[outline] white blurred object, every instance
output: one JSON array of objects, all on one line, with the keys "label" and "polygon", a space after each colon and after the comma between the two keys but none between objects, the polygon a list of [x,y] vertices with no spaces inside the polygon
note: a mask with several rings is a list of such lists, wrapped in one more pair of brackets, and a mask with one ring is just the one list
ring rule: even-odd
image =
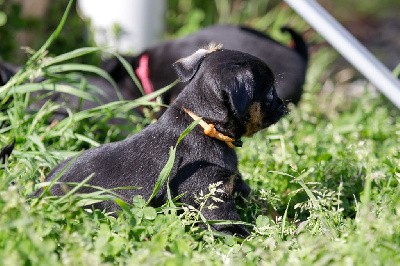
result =
[{"label": "white blurred object", "polygon": [[291,7],[304,19],[322,36],[344,57],[361,73],[374,85],[395,105],[400,109],[400,81],[357,40],[323,8],[314,0],[283,0]]},{"label": "white blurred object", "polygon": [[90,20],[92,30],[96,44],[100,46],[108,46],[115,49],[119,52],[124,53],[136,53],[140,52],[147,47],[156,43],[161,38],[164,31],[165,22],[166,0],[78,0],[78,10],[83,18]]}]

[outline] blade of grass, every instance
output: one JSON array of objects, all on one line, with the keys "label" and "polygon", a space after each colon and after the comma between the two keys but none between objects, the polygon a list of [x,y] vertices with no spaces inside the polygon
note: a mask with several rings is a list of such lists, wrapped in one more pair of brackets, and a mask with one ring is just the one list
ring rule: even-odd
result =
[{"label": "blade of grass", "polygon": [[157,194],[169,176],[173,167],[176,155],[176,148],[170,147],[169,157],[164,167],[160,173],[155,185],[152,193],[148,200],[147,199],[146,205],[148,205],[151,201]]},{"label": "blade of grass", "polygon": [[150,94],[146,95],[143,96],[133,101],[131,101],[127,104],[122,107],[119,111],[123,112],[127,112],[142,105],[153,106],[166,106],[152,101],[151,100],[161,95],[170,89],[174,86],[180,81],[176,80],[176,81],[165,87]]},{"label": "blade of grass", "polygon": [[170,89],[175,85],[176,85],[178,81],[175,82],[161,89],[132,101],[120,101],[112,102],[99,106],[89,109],[81,111],[72,115],[70,119],[65,119],[61,121],[56,125],[55,130],[64,127],[68,124],[72,122],[72,120],[76,122],[85,119],[92,117],[97,113],[99,114],[103,113],[102,110],[110,110],[114,112],[127,112],[131,110],[140,106],[158,106],[162,105],[155,102],[150,102],[151,99],[155,98],[164,93]]},{"label": "blade of grass", "polygon": [[132,205],[126,202],[119,198],[116,198],[112,200],[117,204],[117,205],[121,207],[121,209],[125,211],[125,213],[129,215],[130,216],[132,216],[132,214],[130,210],[130,209],[132,206]]},{"label": "blade of grass", "polygon": [[75,133],[74,135],[76,138],[77,139],[85,142],[90,144],[91,146],[96,147],[100,146],[100,143],[97,142],[81,134]]},{"label": "blade of grass", "polygon": [[29,83],[27,84],[20,85],[16,87],[15,88],[15,89],[10,91],[10,96],[12,94],[11,93],[20,94],[24,94],[30,92],[34,92],[43,90],[60,92],[73,95],[86,100],[93,101],[95,100],[93,95],[75,88],[69,85],[63,84],[58,84],[36,83]]},{"label": "blade of grass", "polygon": [[115,197],[109,194],[107,194],[103,191],[96,191],[96,192],[81,194],[77,194],[73,195],[77,198],[78,198],[75,204],[74,205],[79,207],[83,207],[110,200],[114,200]]},{"label": "blade of grass", "polygon": [[102,69],[95,66],[83,64],[63,64],[61,65],[56,65],[48,67],[45,71],[52,73],[59,73],[73,71],[86,72],[95,74],[103,78],[109,82],[114,88],[117,88],[117,84],[115,82],[107,72]]},{"label": "blade of grass", "polygon": [[36,114],[33,120],[28,129],[27,134],[28,135],[32,135],[35,128],[42,120],[44,116],[50,113],[52,113],[56,110],[60,108],[59,107],[58,105],[51,105],[50,102],[46,102],[40,109]]},{"label": "blade of grass", "polygon": [[399,77],[400,79],[400,63],[399,63],[392,72],[393,73],[395,77]]},{"label": "blade of grass", "polygon": [[128,61],[118,54],[116,53],[112,53],[121,63],[124,67],[125,69],[128,73],[130,77],[134,82],[137,87],[143,96],[144,95],[145,95],[143,88],[141,84],[138,79],[134,73],[134,72],[131,65]]},{"label": "blade of grass", "polygon": [[282,240],[283,239],[284,233],[286,222],[288,210],[290,204],[290,200],[291,200],[290,198],[287,204],[287,206],[284,213],[282,220],[281,236]]},{"label": "blade of grass", "polygon": [[96,174],[94,173],[93,173],[86,178],[76,186],[73,188],[67,193],[63,196],[58,199],[58,200],[53,203],[58,204],[63,201],[67,198],[69,197],[76,192],[81,188],[88,182],[89,182],[92,177]]},{"label": "blade of grass", "polygon": [[[141,187],[133,186],[116,187],[108,189],[103,188],[103,187],[85,184],[82,184],[82,187],[88,188],[92,188],[99,191],[106,192],[113,195],[114,197],[118,197],[118,194],[113,191],[120,190],[132,190],[141,189]],[[52,182],[53,181],[46,181],[37,184],[34,186],[34,190],[36,190],[47,187],[51,185],[53,185]],[[59,184],[57,185],[63,184],[67,185],[76,186],[80,184],[81,183],[73,182],[55,182],[54,184]]]},{"label": "blade of grass", "polygon": [[51,58],[42,64],[42,68],[47,68],[56,64],[57,64],[74,59],[82,56],[97,52],[103,51],[105,49],[98,47],[81,47],[83,48],[78,48],[74,50]]},{"label": "blade of grass", "polygon": [[337,236],[336,232],[333,226],[327,221],[323,215],[321,206],[318,201],[317,199],[310,189],[305,185],[303,181],[299,180],[298,179],[298,184],[302,187],[320,214],[319,217],[327,230],[328,230],[328,232],[331,236],[332,237],[336,238]]},{"label": "blade of grass", "polygon": [[34,53],[23,67],[7,82],[4,86],[0,87],[0,98],[2,98],[5,93],[12,87],[16,85],[21,83],[30,77],[34,69],[36,64],[46,55],[46,51],[58,36],[60,33],[65,23],[71,8],[74,0],[70,0],[62,17],[59,24],[55,30],[46,41],[38,51]]},{"label": "blade of grass", "polygon": [[[175,147],[170,147],[169,157],[157,180],[152,193],[148,200],[147,199],[146,205],[148,205],[152,199],[156,196],[159,191],[169,177],[173,167],[176,155],[176,150],[179,144],[184,137],[187,136],[200,121],[200,119],[196,119],[198,120],[193,121],[181,134],[178,139],[176,144]],[[173,200],[170,197],[169,200]],[[171,196],[170,194],[169,197]]]},{"label": "blade of grass", "polygon": [[46,194],[49,192],[49,191],[54,185],[62,176],[65,172],[76,160],[80,154],[81,153],[78,153],[72,158],[67,163],[58,173],[51,181],[49,185],[42,190],[44,191],[40,194],[39,198],[41,198]]},{"label": "blade of grass", "polygon": [[39,151],[44,152],[46,151],[46,149],[40,137],[36,135],[29,135],[28,137],[27,135],[27,140],[34,144],[37,148]]}]

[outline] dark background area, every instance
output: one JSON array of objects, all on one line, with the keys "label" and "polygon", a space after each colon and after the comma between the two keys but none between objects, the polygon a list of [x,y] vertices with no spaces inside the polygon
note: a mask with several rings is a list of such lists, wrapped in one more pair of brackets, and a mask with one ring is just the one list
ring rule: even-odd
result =
[{"label": "dark background area", "polygon": [[[369,1],[361,0],[352,1],[338,0],[320,0],[319,2],[371,51],[391,69],[395,68],[400,61],[400,17],[400,2],[396,0]],[[273,12],[277,9],[285,9],[289,8],[281,1],[253,0],[246,1],[241,0],[206,1],[200,0],[168,0],[168,9],[166,13],[166,29],[165,38],[172,38],[186,35],[203,27],[217,23],[230,23],[250,25],[263,31],[270,31],[269,27],[263,27],[261,22],[268,19],[268,12]],[[42,5],[36,5],[34,10],[30,7],[23,7],[21,3],[30,1],[12,0],[0,0],[0,59],[16,64],[21,64],[30,56],[23,47],[29,47],[35,50],[40,47],[56,27],[68,1],[64,0],[54,1],[42,0]],[[76,48],[93,45],[90,35],[86,29],[85,23],[79,16],[75,7],[71,13],[62,33],[49,50],[50,54],[61,54]],[[96,64],[99,59],[95,56],[83,59]],[[301,30],[306,30],[303,26],[299,26]]]}]

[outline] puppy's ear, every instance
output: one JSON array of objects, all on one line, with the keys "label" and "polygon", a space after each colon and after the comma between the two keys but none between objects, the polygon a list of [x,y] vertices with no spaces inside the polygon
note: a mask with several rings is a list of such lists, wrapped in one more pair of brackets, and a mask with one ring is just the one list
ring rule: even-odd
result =
[{"label": "puppy's ear", "polygon": [[248,108],[250,104],[252,95],[248,92],[243,90],[239,91],[232,91],[228,94],[229,98],[229,103],[230,101],[232,111],[236,114],[237,117],[244,118],[245,115]]},{"label": "puppy's ear", "polygon": [[235,77],[234,82],[226,84],[231,84],[224,90],[229,100],[230,108],[238,118],[244,118],[251,103],[253,98],[253,84],[254,82],[252,73],[249,71],[244,70],[235,73]]},{"label": "puppy's ear", "polygon": [[186,82],[192,79],[196,73],[205,57],[209,54],[222,48],[222,45],[210,44],[207,48],[198,50],[190,56],[180,59],[174,63],[172,65],[176,72],[181,82]]}]

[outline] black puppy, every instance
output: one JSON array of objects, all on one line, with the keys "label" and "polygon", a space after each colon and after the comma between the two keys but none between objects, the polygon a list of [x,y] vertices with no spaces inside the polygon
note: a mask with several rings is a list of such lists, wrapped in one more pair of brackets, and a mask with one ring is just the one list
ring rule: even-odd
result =
[{"label": "black puppy", "polygon": [[[276,89],[279,97],[286,102],[298,103],[302,95],[308,60],[308,55],[307,46],[301,36],[292,29],[287,27],[282,28],[282,31],[287,32],[292,36],[292,48],[281,44],[262,33],[253,29],[247,27],[232,25],[216,25],[204,29],[183,38],[164,42],[147,49],[137,56],[125,57],[130,63],[141,81],[146,93],[152,92],[155,89],[159,89],[171,83],[176,79],[176,75],[172,67],[172,63],[181,58],[196,51],[198,48],[203,47],[212,42],[223,44],[224,48],[234,50],[245,52],[257,57],[262,60],[270,67],[276,78]],[[117,59],[110,59],[104,62],[103,67],[113,77],[125,94],[131,99],[137,98],[141,95],[122,65]],[[177,85],[162,96],[164,104],[170,104],[182,90],[186,84],[181,83]]]},{"label": "black puppy", "polygon": [[15,144],[15,140],[14,138],[13,142],[3,147],[0,152],[0,163],[5,164],[5,163],[7,159],[11,154],[14,148]]},{"label": "black puppy", "polygon": [[[18,68],[10,64],[4,62],[0,60],[0,87],[6,84],[17,72]],[[3,101],[5,100],[0,98],[0,112],[7,110],[8,107],[12,100],[12,96],[5,101]],[[2,125],[2,124],[0,121],[0,129]]]},{"label": "black puppy", "polygon": [[[13,66],[2,61],[0,61],[0,86],[2,86],[6,84],[16,72],[17,71],[16,67]],[[15,139],[13,142],[3,147],[0,151],[0,163],[4,164],[9,156],[10,156],[14,148],[15,143]],[[0,112],[7,110],[7,108],[11,101],[11,99],[10,99],[4,103],[3,104],[0,98]],[[0,128],[2,128],[3,124],[4,123],[0,122]]]},{"label": "black puppy", "polygon": [[0,60],[0,86],[2,86],[6,84],[17,71],[17,67],[11,65]]},{"label": "black puppy", "polygon": [[[199,125],[182,140],[177,149],[175,162],[170,178],[170,186],[172,197],[184,194],[180,201],[197,207],[196,196],[202,191],[206,193],[210,184],[222,182],[223,193],[217,194],[224,201],[216,203],[217,209],[203,209],[203,215],[209,220],[241,220],[234,206],[234,197],[236,193],[247,196],[250,190],[242,179],[237,166],[237,156],[232,146],[239,141],[242,136],[248,136],[278,121],[286,111],[285,105],[277,95],[274,86],[275,82],[273,74],[266,64],[257,58],[245,53],[229,50],[221,50],[220,47],[211,46],[207,49],[201,49],[190,56],[177,61],[174,66],[181,80],[188,82],[184,90],[160,118],[157,122],[147,127],[139,133],[122,141],[108,144],[85,151],[76,158],[64,161],[48,175],[50,180],[61,174],[60,182],[80,182],[90,175],[94,174],[90,181],[91,185],[109,188],[128,186],[142,187],[138,190],[117,190],[120,197],[129,203],[133,196],[139,194],[148,199],[151,194],[157,178],[168,159],[169,148],[175,144],[182,131],[198,117],[202,117],[203,130]],[[248,231],[241,225],[215,225],[214,228],[223,232],[244,236],[248,235]],[[165,185],[151,202],[152,206],[159,206],[167,201],[167,187]],[[115,211],[118,207],[112,202],[102,202],[94,207]],[[58,195],[66,193],[62,186],[57,185],[52,188],[52,193]],[[79,193],[94,191],[89,188],[82,188]],[[65,167],[65,172],[61,173]]]}]

